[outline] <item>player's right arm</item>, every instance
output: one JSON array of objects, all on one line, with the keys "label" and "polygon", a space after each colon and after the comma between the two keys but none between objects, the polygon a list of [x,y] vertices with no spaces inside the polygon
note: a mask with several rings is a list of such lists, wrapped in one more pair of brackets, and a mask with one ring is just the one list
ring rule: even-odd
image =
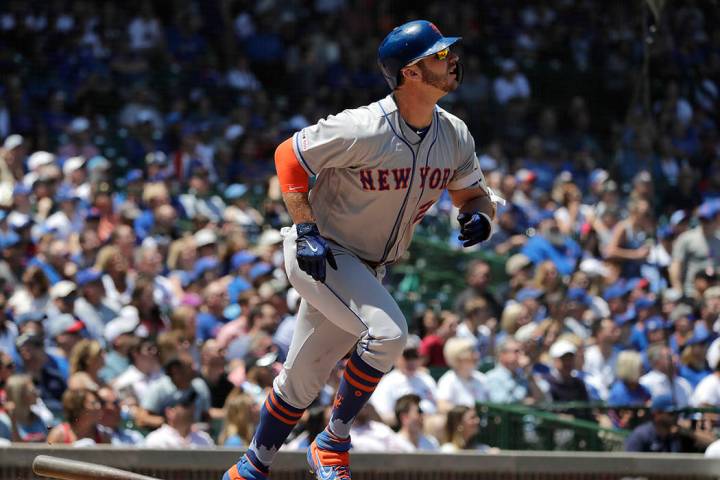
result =
[{"label": "player's right arm", "polygon": [[275,163],[282,194],[285,203],[289,214],[295,224],[310,223],[316,223],[308,197],[309,185],[309,176],[298,160],[294,152],[292,145],[293,138],[289,138],[280,144],[275,151]]},{"label": "player's right arm", "polygon": [[301,164],[292,147],[292,139],[288,139],[279,145],[275,153],[276,168],[283,198],[289,213],[296,227],[297,237],[296,243],[297,249],[296,255],[299,268],[317,281],[324,282],[326,277],[326,262],[337,271],[337,266],[333,255],[325,239],[321,236],[316,223],[308,197],[309,185],[309,176]]}]

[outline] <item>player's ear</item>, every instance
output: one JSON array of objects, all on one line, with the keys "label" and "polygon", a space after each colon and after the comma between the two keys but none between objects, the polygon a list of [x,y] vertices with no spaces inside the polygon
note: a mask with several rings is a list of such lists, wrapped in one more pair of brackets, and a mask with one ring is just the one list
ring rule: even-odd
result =
[{"label": "player's ear", "polygon": [[406,67],[401,70],[401,75],[408,80],[417,79],[419,78],[419,73],[415,68],[411,67]]}]

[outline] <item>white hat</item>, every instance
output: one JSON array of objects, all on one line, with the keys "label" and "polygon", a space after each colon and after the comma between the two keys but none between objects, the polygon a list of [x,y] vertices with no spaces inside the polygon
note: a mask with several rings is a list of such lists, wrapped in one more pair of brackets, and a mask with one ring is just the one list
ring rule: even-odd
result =
[{"label": "white hat", "polygon": [[67,296],[71,293],[77,290],[76,284],[74,282],[67,280],[62,280],[51,287],[49,291],[50,297],[54,299],[62,298]]},{"label": "white hat", "polygon": [[283,240],[281,233],[277,230],[273,229],[269,229],[262,232],[257,242],[258,246],[270,246],[275,245],[282,242]]},{"label": "white hat", "polygon": [[720,337],[719,339],[714,340],[708,348],[706,356],[707,361],[709,366],[713,371],[717,369],[718,365],[718,362],[720,362]]},{"label": "white hat", "polygon": [[607,267],[603,263],[603,262],[595,258],[588,258],[580,262],[579,269],[590,276],[599,276],[604,277],[609,275],[609,271]]},{"label": "white hat", "polygon": [[517,330],[514,335],[514,339],[519,342],[523,343],[532,339],[537,328],[537,324],[533,323],[528,324],[524,325]]},{"label": "white hat", "polygon": [[567,354],[575,354],[577,351],[577,347],[572,343],[566,340],[557,340],[551,347],[549,353],[551,357],[555,359],[560,358]]},{"label": "white hat", "polygon": [[19,146],[21,146],[24,140],[22,136],[18,134],[13,134],[8,136],[5,140],[3,144],[3,148],[7,150],[11,150]]},{"label": "white hat", "polygon": [[55,161],[55,157],[52,153],[45,151],[37,151],[30,155],[28,159],[28,166],[29,170],[34,171],[38,169],[42,166],[51,164]]},{"label": "white hat", "polygon": [[244,134],[245,130],[243,126],[239,124],[233,124],[229,125],[225,131],[225,139],[229,141],[233,141]]},{"label": "white hat", "polygon": [[196,244],[197,248],[217,243],[217,236],[213,230],[205,228],[196,232],[193,236]]},{"label": "white hat", "polygon": [[85,161],[84,157],[78,156],[67,159],[63,165],[63,174],[66,176],[70,175],[73,172],[83,167],[86,161]]},{"label": "white hat", "polygon": [[120,311],[117,317],[112,320],[105,326],[104,335],[108,343],[112,343],[116,338],[123,334],[134,333],[138,328],[140,324],[139,312],[137,308],[133,306],[125,306]]},{"label": "white hat", "polygon": [[90,123],[87,118],[83,117],[78,117],[73,119],[70,125],[70,131],[73,133],[78,133],[84,131],[88,129],[90,125]]}]

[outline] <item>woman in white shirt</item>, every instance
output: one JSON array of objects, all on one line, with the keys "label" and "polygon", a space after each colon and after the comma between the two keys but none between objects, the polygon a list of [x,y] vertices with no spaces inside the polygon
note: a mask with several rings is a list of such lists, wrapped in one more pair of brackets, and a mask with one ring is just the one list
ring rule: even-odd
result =
[{"label": "woman in white shirt", "polygon": [[440,449],[443,453],[455,453],[462,450],[473,450],[485,453],[497,453],[499,450],[484,444],[478,444],[473,441],[479,431],[480,420],[474,407],[458,406],[450,410],[447,414],[447,418],[445,432],[447,442],[442,445]]},{"label": "woman in white shirt", "polygon": [[479,360],[479,356],[473,340],[469,338],[453,337],[446,341],[443,351],[445,359],[451,369],[439,379],[437,396],[438,402],[438,407],[441,412],[446,412],[459,405],[474,407],[476,403],[487,401],[487,390],[485,384],[485,376],[480,372],[476,370]]}]

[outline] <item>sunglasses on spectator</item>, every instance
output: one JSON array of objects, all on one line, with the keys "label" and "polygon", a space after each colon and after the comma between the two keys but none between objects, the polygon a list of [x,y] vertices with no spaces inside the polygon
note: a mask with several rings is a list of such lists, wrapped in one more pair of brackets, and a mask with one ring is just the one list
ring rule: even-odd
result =
[{"label": "sunglasses on spectator", "polygon": [[1,363],[2,367],[9,369],[13,369],[15,366],[14,362],[10,361],[10,362]]},{"label": "sunglasses on spectator", "polygon": [[448,56],[450,52],[450,48],[446,46],[446,48],[435,53],[427,57],[422,57],[411,62],[406,65],[406,67],[409,67],[418,63],[423,59],[428,57],[433,56],[439,60],[441,61],[445,60]]}]

